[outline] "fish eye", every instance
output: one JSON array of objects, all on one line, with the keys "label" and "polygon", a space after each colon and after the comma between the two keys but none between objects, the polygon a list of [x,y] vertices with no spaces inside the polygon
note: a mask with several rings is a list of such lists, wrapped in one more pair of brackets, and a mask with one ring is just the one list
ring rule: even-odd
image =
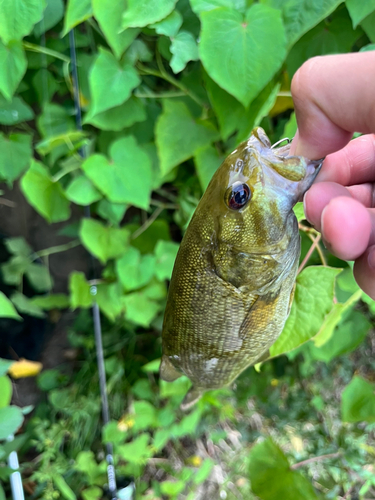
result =
[{"label": "fish eye", "polygon": [[248,202],[251,197],[251,191],[248,185],[240,182],[236,182],[235,184],[228,189],[225,196],[228,207],[234,210],[238,210],[244,206]]}]

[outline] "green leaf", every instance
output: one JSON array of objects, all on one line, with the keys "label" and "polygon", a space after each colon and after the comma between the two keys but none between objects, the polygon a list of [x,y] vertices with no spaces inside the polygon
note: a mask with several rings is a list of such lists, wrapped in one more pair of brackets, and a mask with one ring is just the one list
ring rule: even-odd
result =
[{"label": "green leaf", "polygon": [[109,45],[113,51],[117,59],[120,59],[125,50],[129,47],[140,31],[132,28],[121,31],[122,15],[126,8],[126,1],[122,0],[117,0],[109,2],[106,0],[92,0],[92,5],[93,13],[99,24],[99,25],[103,32]]},{"label": "green leaf", "polygon": [[3,376],[0,376],[0,408],[3,408],[9,405],[11,401],[12,395],[12,384],[9,377],[5,375],[1,375]]},{"label": "green leaf", "polygon": [[[11,361],[4,359],[0,358],[0,376],[2,376],[7,373],[9,368],[13,365],[15,361]],[[1,297],[0,300],[1,302]]]},{"label": "green leaf", "polygon": [[371,14],[361,22],[361,26],[370,40],[370,41],[375,43],[375,12]]},{"label": "green leaf", "polygon": [[220,156],[216,148],[210,145],[197,149],[194,156],[194,161],[198,178],[203,191],[206,189],[213,175],[224,159],[224,157]]},{"label": "green leaf", "polygon": [[345,0],[345,3],[348,10],[353,23],[353,28],[355,29],[361,21],[362,21],[369,15],[375,11],[375,0],[367,0],[364,2],[359,2],[355,0]]},{"label": "green leaf", "polygon": [[313,340],[315,346],[319,348],[328,342],[331,338],[336,327],[340,322],[344,316],[360,299],[363,291],[359,290],[353,294],[344,304],[340,303],[335,303],[332,309],[325,319],[318,333]]},{"label": "green leaf", "polygon": [[11,183],[19,177],[21,173],[29,167],[32,156],[32,136],[24,134],[12,134],[8,137],[7,137],[0,133],[0,179],[4,180]]},{"label": "green leaf", "polygon": [[39,292],[43,292],[47,291],[51,289],[53,285],[51,276],[47,267],[41,264],[37,263],[31,263],[26,270],[26,275],[30,284],[35,291]]},{"label": "green leaf", "polygon": [[126,9],[123,15],[122,24],[123,29],[130,27],[144,27],[148,25],[159,21],[169,15],[177,2],[177,0],[128,0]]},{"label": "green leaf", "polygon": [[61,106],[47,102],[43,107],[42,112],[37,118],[37,127],[40,133],[44,138],[58,136],[70,131],[75,131],[75,125],[67,110]]},{"label": "green leaf", "polygon": [[22,423],[24,419],[21,409],[15,406],[8,406],[0,409],[0,440],[4,440],[14,434],[18,430]]},{"label": "green leaf", "polygon": [[160,368],[160,362],[161,362],[160,358],[149,362],[142,366],[142,371],[146,372],[147,373],[158,373]]},{"label": "green leaf", "polygon": [[30,33],[35,23],[37,23],[42,17],[43,11],[45,7],[45,0],[3,0],[0,4],[0,37],[5,44],[7,44],[11,41],[20,41],[24,37]]},{"label": "green leaf", "polygon": [[312,2],[309,0],[290,0],[286,3],[285,0],[262,0],[262,3],[281,10],[283,15],[283,19],[285,27],[288,44],[289,49],[299,38],[316,25],[331,14],[342,2],[342,0],[316,0]]},{"label": "green leaf", "polygon": [[166,17],[162,20],[156,23],[150,25],[149,27],[155,29],[156,33],[160,35],[164,35],[168,37],[174,37],[178,32],[183,22],[182,16],[178,10],[174,10]]},{"label": "green leaf", "polygon": [[299,473],[291,469],[287,458],[278,446],[269,438],[251,448],[249,459],[249,469],[252,491],[262,500],[287,499],[310,500],[317,500],[320,498],[309,481]]},{"label": "green leaf", "polygon": [[219,7],[223,7],[234,8],[234,4],[233,0],[190,0],[191,7],[195,14],[199,15],[203,12],[206,12],[215,9]]},{"label": "green leaf", "polygon": [[83,498],[83,500],[100,500],[103,496],[103,490],[97,486],[92,486],[88,488],[81,491],[81,494]]},{"label": "green leaf", "polygon": [[10,318],[15,319],[21,321],[22,319],[18,314],[10,300],[6,297],[4,293],[0,291],[0,318]]},{"label": "green leaf", "polygon": [[21,255],[13,257],[3,264],[1,266],[2,276],[5,283],[9,285],[20,285],[22,280],[23,276],[30,265],[30,259]]},{"label": "green leaf", "polygon": [[36,72],[32,79],[32,84],[38,97],[38,102],[45,106],[52,98],[59,89],[59,86],[55,78],[51,72],[44,68]]},{"label": "green leaf", "polygon": [[149,157],[137,143],[133,136],[128,136],[117,140],[111,144],[110,150],[110,154],[112,161],[110,162],[102,155],[97,154],[90,157],[83,163],[82,168],[86,174],[98,189],[106,195],[109,200],[115,203],[127,203],[144,209],[148,209],[152,184],[152,175],[151,162]]},{"label": "green leaf", "polygon": [[191,386],[191,381],[185,376],[183,376],[172,382],[168,382],[161,380],[159,381],[160,393],[160,398],[166,398],[174,396],[181,396],[185,395]]},{"label": "green leaf", "polygon": [[2,486],[1,485],[0,483],[0,500],[6,500],[6,498],[4,490]]},{"label": "green leaf", "polygon": [[169,429],[159,429],[154,433],[153,440],[153,448],[158,451],[162,449],[164,447],[171,437],[171,433]]},{"label": "green leaf", "polygon": [[125,290],[130,291],[135,290],[144,286],[149,282],[154,274],[155,268],[155,256],[149,255],[141,256],[140,251],[133,247],[129,247],[122,257],[116,261],[116,272]]},{"label": "green leaf", "polygon": [[67,500],[77,500],[76,496],[72,490],[66,482],[62,475],[55,473],[53,476],[53,480],[57,488],[60,492],[63,498]]},{"label": "green leaf", "polygon": [[147,297],[147,292],[146,294],[144,290],[140,292],[136,292],[130,293],[123,297],[123,302],[126,308],[125,313],[126,318],[130,321],[138,325],[145,327],[149,327],[151,323],[159,311],[161,306],[156,302]]},{"label": "green leaf", "polygon": [[84,123],[89,123],[102,130],[117,131],[123,130],[125,127],[129,127],[135,123],[143,121],[147,118],[145,107],[142,100],[132,96],[127,101],[119,106],[114,107],[100,113],[93,115],[89,112],[85,118]]},{"label": "green leaf", "polygon": [[206,480],[209,476],[215,464],[212,459],[205,459],[197,472],[194,476],[193,480],[195,484],[200,484]]},{"label": "green leaf", "polygon": [[[245,18],[236,10],[223,7],[206,12],[201,13],[202,27],[201,40],[199,48],[200,56],[203,64],[210,77],[221,87],[238,99],[244,106],[248,106],[281,67],[286,54],[286,40],[280,12],[261,4],[254,4],[247,11]],[[223,40],[227,41],[223,44]]]},{"label": "green leaf", "polygon": [[114,322],[119,315],[124,312],[124,307],[123,303],[121,299],[121,286],[117,283],[110,284],[99,284],[97,287],[97,294],[95,298],[98,305],[101,310],[110,320]]},{"label": "green leaf", "polygon": [[107,199],[103,198],[99,203],[97,207],[97,214],[99,215],[113,224],[118,225],[123,218],[127,208],[127,204],[118,204],[109,202]]},{"label": "green leaf", "polygon": [[134,411],[135,415],[134,422],[134,429],[136,432],[152,427],[156,427],[158,423],[156,416],[156,409],[153,405],[146,401],[134,401],[133,406]]},{"label": "green leaf", "polygon": [[370,43],[372,44],[369,44],[361,48],[359,52],[364,52],[371,51],[375,50],[375,43]]},{"label": "green leaf", "polygon": [[73,28],[79,24],[86,20],[92,16],[92,11],[91,0],[68,0],[68,3],[64,21],[64,28],[62,34],[64,36]]},{"label": "green leaf", "polygon": [[344,422],[355,422],[366,421],[371,423],[375,423],[375,385],[368,382],[360,377],[356,376],[352,380],[345,388],[342,393],[342,400],[341,404],[342,420]]},{"label": "green leaf", "polygon": [[329,54],[343,53],[350,52],[355,43],[363,34],[362,30],[352,30],[351,21],[346,9],[341,9],[320,23],[315,27],[306,33],[292,48],[287,59],[287,67],[290,78],[304,62],[311,57]]},{"label": "green leaf", "polygon": [[83,244],[88,251],[99,259],[102,263],[106,263],[108,259],[114,258],[122,255],[128,246],[129,232],[127,229],[119,229],[110,227],[106,227],[98,221],[91,219],[84,218],[81,223],[80,232],[80,238]]},{"label": "green leaf", "polygon": [[[126,431],[122,430],[119,425],[117,421],[109,421],[103,428],[103,443],[111,443],[115,445],[122,443],[126,440],[127,436]],[[83,453],[89,453],[93,455],[93,452],[80,452]]]},{"label": "green leaf", "polygon": [[155,274],[159,280],[170,279],[177,254],[178,253],[179,245],[173,242],[161,240],[157,244],[155,249],[156,265]]},{"label": "green leaf", "polygon": [[27,62],[21,42],[16,41],[11,41],[7,46],[0,42],[0,91],[7,100],[11,101],[12,97],[27,69]]},{"label": "green leaf", "polygon": [[127,461],[131,463],[140,464],[144,463],[146,460],[152,456],[152,452],[150,447],[148,445],[150,437],[148,433],[142,433],[133,441],[129,443],[123,445],[119,445],[117,449],[118,453],[122,459]]},{"label": "green leaf", "polygon": [[70,299],[71,307],[74,309],[78,307],[86,308],[91,306],[93,302],[93,297],[90,292],[90,286],[85,277],[84,273],[80,272],[73,271],[69,277],[69,285]]},{"label": "green leaf", "polygon": [[34,118],[34,113],[32,109],[19,97],[13,97],[10,102],[0,95],[0,124],[5,125],[14,125],[26,121],[28,121]]},{"label": "green leaf", "polygon": [[247,139],[252,129],[260,124],[261,120],[267,115],[273,106],[276,99],[279,86],[272,81],[267,85],[251,104],[247,110],[237,99],[225,91],[206,75],[205,81],[210,101],[216,113],[220,128],[222,138],[226,140],[235,130],[239,130],[238,136],[235,141],[238,142]]},{"label": "green leaf", "polygon": [[122,104],[130,97],[132,90],[140,84],[141,80],[136,70],[130,64],[126,63],[121,65],[111,53],[103,48],[99,48],[99,54],[94,63],[89,76],[89,81],[92,99],[90,110],[90,117],[106,110]]},{"label": "green leaf", "polygon": [[13,303],[16,307],[19,312],[25,314],[32,316],[41,318],[45,317],[45,314],[41,308],[36,305],[22,293],[16,292],[12,294],[11,299]]},{"label": "green leaf", "polygon": [[362,313],[354,311],[343,321],[342,321],[334,331],[330,339],[318,348],[312,345],[309,345],[310,352],[314,358],[322,361],[329,362],[336,357],[351,352],[359,346],[366,336],[371,326],[371,324]]},{"label": "green leaf", "polygon": [[63,18],[64,12],[64,4],[62,0],[47,0],[45,10],[44,10],[42,19],[34,27],[33,34],[37,37],[41,35],[53,27]]},{"label": "green leaf", "polygon": [[298,202],[293,208],[293,210],[297,218],[298,222],[302,221],[300,220],[305,220],[306,218],[304,211],[304,209],[303,202]]},{"label": "green leaf", "polygon": [[102,194],[100,193],[86,176],[81,175],[74,178],[65,191],[66,197],[71,201],[79,205],[86,206],[99,200],[102,198]]},{"label": "green leaf", "polygon": [[56,222],[68,219],[70,215],[70,203],[66,198],[61,185],[57,182],[53,182],[48,170],[44,165],[33,160],[30,167],[21,179],[21,188],[28,201],[33,207],[39,213],[49,222]]},{"label": "green leaf", "polygon": [[189,61],[194,61],[199,60],[198,46],[194,37],[190,32],[184,31],[180,31],[172,40],[170,50],[173,55],[171,60],[170,65],[174,73],[178,73],[182,71],[186,66]]},{"label": "green leaf", "polygon": [[[73,145],[77,150],[77,143],[82,143],[82,140],[86,137],[87,133],[83,131],[76,131],[74,130],[60,135],[49,137],[43,140],[36,144],[35,148],[39,154],[44,156],[50,153],[61,146],[65,146],[65,149],[72,150],[71,145]],[[62,154],[58,155],[62,157]]]},{"label": "green leaf", "polygon": [[7,238],[4,242],[7,249],[11,254],[16,255],[27,257],[32,253],[32,249],[28,243],[26,242],[24,238],[20,237],[15,237],[13,238]]},{"label": "green leaf", "polygon": [[280,140],[284,138],[287,138],[292,139],[294,136],[297,130],[297,124],[295,112],[292,112],[292,113],[289,119],[286,123],[283,132],[282,137],[281,135]]},{"label": "green leaf", "polygon": [[70,304],[69,297],[64,294],[52,294],[45,296],[35,296],[30,300],[33,304],[44,310],[59,309],[63,309],[68,308]]},{"label": "green leaf", "polygon": [[341,271],[341,269],[319,266],[310,266],[302,271],[297,277],[295,294],[290,314],[283,331],[278,340],[271,346],[270,350],[271,356],[277,356],[294,349],[308,340],[318,333],[325,318],[332,308],[333,304],[335,278]]},{"label": "green leaf", "polygon": [[181,102],[165,99],[163,103],[163,112],[158,118],[155,131],[157,148],[160,161],[160,166],[162,174],[170,172],[175,166],[192,157],[197,149],[207,145],[217,138],[216,131],[200,122],[194,120],[185,104]]},{"label": "green leaf", "polygon": [[160,490],[163,495],[167,495],[167,496],[175,498],[177,496],[185,489],[186,485],[185,481],[181,480],[173,481],[164,480],[160,485]]}]

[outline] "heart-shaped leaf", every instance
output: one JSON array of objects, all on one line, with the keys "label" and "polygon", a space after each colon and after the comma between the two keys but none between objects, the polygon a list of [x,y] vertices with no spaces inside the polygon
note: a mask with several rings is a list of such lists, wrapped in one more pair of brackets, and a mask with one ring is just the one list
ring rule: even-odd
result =
[{"label": "heart-shaped leaf", "polygon": [[224,7],[201,13],[202,28],[200,45],[199,49],[202,62],[209,75],[216,83],[238,99],[246,107],[272,78],[282,65],[286,54],[286,39],[285,32],[281,17],[281,12],[261,4],[254,4],[247,10],[245,18],[236,10]]},{"label": "heart-shaped leaf", "polygon": [[106,263],[108,259],[118,257],[124,253],[128,245],[129,233],[128,229],[121,229],[104,226],[101,222],[91,219],[85,219],[82,220],[81,228],[79,233],[81,241],[88,251],[101,260],[101,262]]},{"label": "heart-shaped leaf", "polygon": [[123,15],[122,24],[122,28],[135,27],[143,27],[161,20],[170,14],[178,0],[127,0],[127,7]]},{"label": "heart-shaped leaf", "polygon": [[170,172],[172,168],[192,157],[197,149],[207,145],[217,138],[217,133],[210,123],[205,124],[195,121],[184,103],[171,100],[165,98],[163,112],[158,119],[155,132],[161,171],[163,175]]},{"label": "heart-shaped leaf", "polygon": [[89,76],[89,81],[92,99],[90,110],[90,115],[92,116],[106,110],[122,104],[129,98],[133,89],[138,86],[141,80],[136,70],[128,63],[121,65],[110,52],[100,47],[98,56],[93,66]]},{"label": "heart-shaped leaf", "polygon": [[99,190],[107,196],[109,200],[115,203],[127,203],[144,209],[148,209],[152,182],[152,174],[151,161],[149,157],[137,143],[133,136],[128,136],[115,141],[110,148],[110,155],[113,161],[109,161],[105,156],[97,154],[92,156],[85,161],[82,167],[88,177]]}]

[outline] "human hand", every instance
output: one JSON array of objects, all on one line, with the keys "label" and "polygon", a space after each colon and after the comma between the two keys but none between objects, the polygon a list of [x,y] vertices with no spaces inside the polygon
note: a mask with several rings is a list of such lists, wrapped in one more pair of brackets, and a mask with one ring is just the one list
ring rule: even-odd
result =
[{"label": "human hand", "polygon": [[[317,57],[309,60],[298,70],[293,79],[291,88],[298,125],[298,130],[291,146],[291,153],[317,159],[326,156],[322,169],[313,185],[304,197],[305,214],[308,220],[319,230],[328,249],[337,256],[345,260],[354,260],[354,276],[359,286],[375,300],[375,117],[375,51],[360,53]],[[354,131],[367,134],[350,141]]]}]

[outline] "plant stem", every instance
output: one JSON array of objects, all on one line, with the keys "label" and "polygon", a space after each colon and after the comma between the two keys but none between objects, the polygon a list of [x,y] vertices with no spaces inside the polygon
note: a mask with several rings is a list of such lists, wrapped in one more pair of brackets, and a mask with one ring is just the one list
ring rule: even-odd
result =
[{"label": "plant stem", "polygon": [[160,207],[156,208],[152,215],[145,221],[143,225],[139,228],[131,235],[131,239],[135,239],[136,238],[146,230],[156,219],[164,209],[164,205],[163,207]]},{"label": "plant stem", "polygon": [[38,45],[28,42],[23,42],[23,45],[24,49],[29,51],[46,54],[56,58],[57,59],[61,60],[67,63],[70,63],[70,58],[58,52]]},{"label": "plant stem", "polygon": [[39,258],[45,257],[50,255],[53,254],[65,251],[75,247],[81,244],[80,240],[77,239],[72,241],[65,244],[54,246],[34,253],[35,257],[31,260],[35,260]]},{"label": "plant stem", "polygon": [[169,98],[185,96],[185,93],[181,91],[172,91],[157,93],[152,92],[148,93],[144,92],[140,92],[134,91],[134,95],[139,98]]},{"label": "plant stem", "polygon": [[149,68],[138,62],[138,68],[142,74],[156,76],[163,79],[167,81],[171,84],[180,89],[184,94],[188,96],[193,100],[200,106],[205,109],[207,106],[195,93],[190,90],[182,83],[167,73],[164,69],[160,71]]},{"label": "plant stem", "polygon": [[321,461],[328,459],[337,458],[341,456],[342,454],[341,452],[337,452],[335,453],[327,454],[310,458],[295,464],[290,467],[293,471],[305,465],[316,462]]},{"label": "plant stem", "polygon": [[0,197],[0,204],[13,208],[14,208],[18,205],[16,203],[10,200],[3,198]]},{"label": "plant stem", "polygon": [[81,167],[80,163],[79,165],[72,165],[64,168],[58,173],[54,176],[52,177],[52,181],[55,182],[59,181],[62,178],[66,175],[74,171],[79,169]]},{"label": "plant stem", "polygon": [[321,238],[321,237],[320,233],[315,239],[312,237],[311,237],[313,242],[304,258],[299,267],[297,273],[298,274],[302,271],[312,254],[313,252],[317,247]]}]

